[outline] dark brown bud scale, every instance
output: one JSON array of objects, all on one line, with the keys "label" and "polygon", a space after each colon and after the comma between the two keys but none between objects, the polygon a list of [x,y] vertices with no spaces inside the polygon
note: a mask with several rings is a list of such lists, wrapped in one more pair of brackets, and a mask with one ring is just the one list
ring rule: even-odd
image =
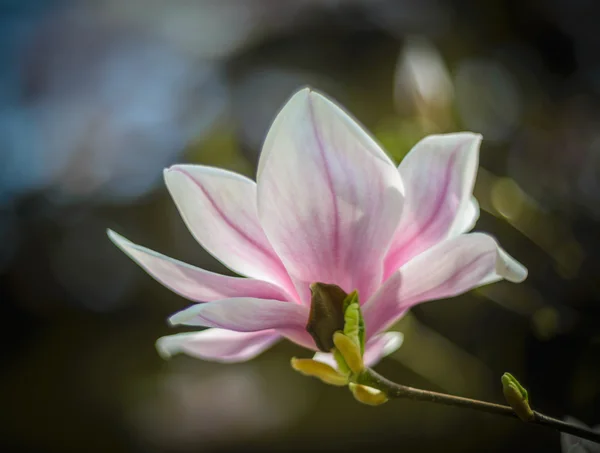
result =
[{"label": "dark brown bud scale", "polygon": [[348,294],[337,285],[316,282],[310,285],[312,295],[310,312],[306,330],[313,338],[318,349],[325,352],[330,352],[335,346],[333,340],[334,333],[338,331],[343,331],[344,327],[344,315],[343,304]]}]

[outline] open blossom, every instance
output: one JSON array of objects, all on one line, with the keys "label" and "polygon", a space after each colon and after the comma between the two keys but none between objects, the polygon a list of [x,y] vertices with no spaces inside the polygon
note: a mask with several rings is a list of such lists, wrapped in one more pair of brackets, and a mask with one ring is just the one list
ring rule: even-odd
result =
[{"label": "open blossom", "polygon": [[[311,301],[310,284],[317,282],[336,284],[346,292],[358,291],[366,329],[365,366],[371,366],[401,345],[401,333],[384,332],[411,307],[422,302],[452,297],[471,289],[503,279],[520,283],[528,271],[500,248],[492,237],[481,233],[467,233],[478,219],[479,208],[471,194],[478,165],[480,134],[462,133],[429,136],[416,145],[397,168],[370,135],[337,105],[319,93],[306,88],[296,93],[278,114],[266,138],[259,161],[256,183],[246,177],[221,169],[196,165],[176,165],[164,171],[166,184],[189,230],[203,247],[228,268],[246,278],[224,276],[185,264],[137,245],[110,231],[109,236],[119,247],[163,285],[197,303],[169,318],[171,324],[210,327],[204,331],[172,335],[158,339],[157,348],[165,355],[181,352],[204,359],[229,362],[251,359],[284,337],[304,347],[318,351],[313,339],[306,330]],[[317,352],[317,359],[329,362],[332,354]]]}]

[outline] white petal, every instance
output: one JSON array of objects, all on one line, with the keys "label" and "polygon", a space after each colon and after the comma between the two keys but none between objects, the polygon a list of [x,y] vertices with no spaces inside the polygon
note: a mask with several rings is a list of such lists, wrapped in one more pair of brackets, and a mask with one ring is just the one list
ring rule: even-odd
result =
[{"label": "white petal", "polygon": [[334,358],[332,353],[316,352],[313,357],[314,360],[324,363],[334,368],[334,369],[338,369],[338,366],[336,361]]},{"label": "white petal", "polygon": [[403,342],[404,337],[402,333],[398,332],[386,332],[374,336],[368,340],[365,346],[364,362],[366,367],[371,367],[375,365],[383,358],[399,349]]},{"label": "white petal", "polygon": [[266,238],[258,220],[256,208],[256,184],[249,179],[235,173],[215,168],[195,165],[176,165],[165,171],[165,182],[188,228],[204,248],[224,264],[237,273],[276,284],[293,291],[287,272]]},{"label": "white petal", "polygon": [[169,320],[172,325],[180,324],[194,326],[216,327],[241,332],[252,332],[270,329],[279,329],[304,330],[308,319],[308,307],[296,303],[252,298],[232,298],[192,306],[171,316]]},{"label": "white petal", "polygon": [[252,359],[273,345],[281,336],[274,331],[270,330],[246,333],[213,328],[199,332],[181,333],[159,338],[156,343],[157,350],[165,359],[179,353],[184,353],[197,358],[225,363],[242,362]]},{"label": "white petal", "polygon": [[400,177],[391,161],[377,144],[350,116],[328,99],[316,92],[305,89],[295,94],[277,116],[266,138],[258,168],[258,206],[260,220],[271,243],[300,289],[304,298],[308,297],[308,284],[315,282],[335,283],[347,291],[358,289],[361,296],[366,298],[378,285],[381,279],[383,258],[399,220],[402,206],[402,189]]},{"label": "white petal", "polygon": [[363,307],[363,311],[367,334],[381,331],[391,325],[409,308],[422,302],[456,296],[476,287],[503,279],[515,282],[522,282],[527,277],[527,270],[498,246],[493,237],[480,233],[470,233],[450,239],[436,245],[407,263],[388,279],[385,283]]},{"label": "white petal", "polygon": [[118,247],[143,268],[154,278],[168,288],[184,297],[197,302],[206,302],[235,297],[249,297],[280,300],[284,301],[292,299],[280,288],[272,284],[258,280],[225,276],[207,271],[173,259],[133,243],[113,231],[108,230],[108,236]]},{"label": "white petal", "polygon": [[479,212],[472,203],[472,192],[478,165],[479,147],[482,136],[471,133],[456,133],[450,134],[429,136],[419,142],[402,161],[398,169],[403,181],[405,192],[405,200],[402,218],[387,256],[385,266],[385,277],[389,276],[408,260],[438,243],[471,227]]},{"label": "white petal", "polygon": [[472,230],[480,216],[480,207],[476,197],[471,197],[470,201],[462,211],[457,215],[457,219],[448,236],[450,238],[466,233]]}]

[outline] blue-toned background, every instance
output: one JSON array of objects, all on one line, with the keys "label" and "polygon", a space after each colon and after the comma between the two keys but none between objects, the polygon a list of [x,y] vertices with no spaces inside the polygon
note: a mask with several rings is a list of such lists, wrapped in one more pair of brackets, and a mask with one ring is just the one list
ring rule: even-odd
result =
[{"label": "blue-toned background", "polygon": [[156,337],[178,331],[167,326],[166,317],[188,303],[157,284],[107,240],[106,227],[164,254],[220,272],[228,272],[197,245],[183,224],[162,183],[162,168],[180,161],[213,165],[253,176],[262,141],[277,110],[299,86],[310,85],[336,98],[374,133],[397,162],[422,136],[467,129],[484,135],[476,193],[483,210],[476,229],[492,232],[507,250],[530,269],[525,284],[499,283],[451,300],[417,306],[396,328],[406,334],[403,347],[377,367],[383,374],[404,384],[501,402],[500,375],[509,370],[530,390],[535,407],[555,417],[572,415],[591,425],[600,423],[600,6],[593,0],[512,1],[362,0],[0,0],[0,331],[2,366],[0,376],[0,450],[8,451],[63,452],[181,452],[305,450],[419,452],[560,452],[559,435],[547,430],[468,411],[400,400],[375,409],[356,404],[347,390],[327,386],[291,371],[289,357],[310,355],[291,343],[283,342],[254,361],[237,365],[211,364],[182,356],[165,363],[153,349]]}]

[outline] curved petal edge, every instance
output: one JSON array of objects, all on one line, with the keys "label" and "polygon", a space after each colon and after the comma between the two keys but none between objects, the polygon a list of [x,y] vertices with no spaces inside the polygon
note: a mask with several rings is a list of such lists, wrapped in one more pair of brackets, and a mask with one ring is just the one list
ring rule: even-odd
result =
[{"label": "curved petal edge", "polygon": [[402,209],[402,182],[395,166],[379,146],[355,120],[328,98],[310,89],[305,89],[296,93],[278,114],[266,138],[260,160],[258,174],[258,209],[260,221],[269,240],[281,259],[304,299],[309,297],[308,287],[313,282],[335,283],[347,292],[357,289],[365,298],[374,291],[381,281],[383,258],[398,224]]},{"label": "curved petal edge", "polygon": [[403,315],[405,311],[418,303],[456,296],[477,287],[503,279],[517,283],[521,282],[527,278],[527,269],[503,250],[492,236],[481,233],[470,233],[446,240],[419,255],[404,265],[394,273],[363,307],[363,315],[369,332],[375,333],[388,327]]},{"label": "curved petal edge", "polygon": [[183,353],[196,358],[225,363],[243,362],[254,358],[269,348],[282,337],[274,331],[270,330],[246,333],[230,331],[216,328],[212,328],[197,332],[180,333],[159,338],[156,342],[156,347],[159,353],[163,358],[167,359],[176,354]]},{"label": "curved petal edge", "polygon": [[270,283],[254,279],[226,276],[204,270],[166,256],[147,248],[135,244],[112,230],[108,230],[107,234],[112,242],[157,281],[174,292],[186,298],[196,302],[206,302],[235,297],[251,297],[286,301],[292,299],[283,289]]},{"label": "curved petal edge", "polygon": [[305,326],[308,319],[308,310],[306,306],[294,303],[272,300],[249,298],[233,298],[195,305],[174,314],[169,319],[170,325],[180,325],[214,327],[240,332],[253,332],[261,330],[274,329],[305,330]]}]

